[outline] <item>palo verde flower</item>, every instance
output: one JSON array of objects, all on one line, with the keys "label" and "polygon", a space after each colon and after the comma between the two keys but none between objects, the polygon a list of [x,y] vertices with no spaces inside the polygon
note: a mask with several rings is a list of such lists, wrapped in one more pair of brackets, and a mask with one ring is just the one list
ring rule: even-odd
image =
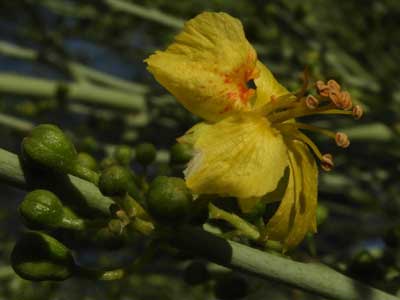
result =
[{"label": "palo verde flower", "polygon": [[[358,118],[363,112],[357,105],[351,112],[352,104],[350,96],[332,79],[326,83],[320,81],[316,82],[317,96],[305,95],[306,85],[299,94],[289,93],[283,86],[279,84],[270,71],[257,58],[257,54],[246,39],[241,22],[225,13],[214,13],[204,12],[186,23],[182,32],[175,37],[175,42],[164,51],[158,51],[147,59],[148,69],[163,86],[177,98],[187,109],[205,120],[191,128],[178,142],[193,144],[196,153],[185,171],[186,184],[195,193],[238,197],[243,210],[261,197],[275,190],[288,168],[289,178],[280,206],[265,228],[265,237],[282,242],[286,248],[294,247],[303,239],[306,232],[316,232],[317,181],[318,172],[316,162],[312,153],[320,160],[323,169],[328,170],[334,166],[331,154],[321,154],[317,147],[301,130],[316,131],[334,138],[339,146],[346,147],[350,144],[347,137],[344,133],[336,133],[294,121],[298,117],[317,114],[353,114]],[[249,87],[252,80],[257,88]]]}]

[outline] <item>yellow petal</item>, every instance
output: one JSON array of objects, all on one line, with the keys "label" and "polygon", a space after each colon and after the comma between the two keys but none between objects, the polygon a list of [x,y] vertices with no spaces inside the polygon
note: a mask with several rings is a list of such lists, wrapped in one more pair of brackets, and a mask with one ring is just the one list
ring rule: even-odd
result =
[{"label": "yellow petal", "polygon": [[302,241],[307,232],[316,232],[317,187],[318,173],[316,164],[314,159],[306,145],[298,141],[287,141],[289,152],[289,164],[290,172],[288,185],[280,205],[277,211],[267,224],[266,230],[268,239],[282,241],[286,250],[294,247]]},{"label": "yellow petal", "polygon": [[217,121],[237,111],[248,111],[251,107],[250,100],[255,93],[254,89],[248,88],[246,83],[257,76],[258,72],[256,68],[257,56],[255,51],[246,39],[241,22],[225,13],[216,13],[204,12],[186,23],[183,31],[175,38],[175,42],[164,51],[158,51],[145,60],[148,65],[148,69],[161,84],[172,94],[190,111],[208,121]]},{"label": "yellow petal", "polygon": [[232,196],[240,198],[248,198],[262,196],[275,189],[288,163],[287,149],[279,132],[271,127],[267,119],[251,113],[246,113],[229,117],[204,129],[198,137],[194,145],[196,153],[185,172],[187,185],[194,192],[200,194],[218,194],[224,196]]},{"label": "yellow petal", "polygon": [[182,136],[176,139],[180,143],[194,145],[200,135],[212,125],[204,122],[201,122],[196,124],[191,128]]},{"label": "yellow petal", "polygon": [[271,101],[271,97],[278,97],[289,93],[286,88],[279,83],[275,78],[271,72],[265,65],[258,61],[257,64],[257,68],[259,71],[259,77],[254,80],[256,87],[257,87],[256,92],[256,99],[254,104],[254,108],[258,108]]}]

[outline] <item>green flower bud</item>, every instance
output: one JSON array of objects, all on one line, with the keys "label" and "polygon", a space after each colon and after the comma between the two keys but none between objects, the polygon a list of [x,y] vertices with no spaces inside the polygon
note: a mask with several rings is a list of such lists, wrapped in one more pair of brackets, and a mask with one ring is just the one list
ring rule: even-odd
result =
[{"label": "green flower bud", "polygon": [[350,262],[348,266],[348,272],[351,276],[363,281],[372,282],[381,279],[384,274],[384,268],[380,263],[378,258],[373,256],[369,251],[363,250],[355,255]]},{"label": "green flower bud", "polygon": [[95,158],[89,154],[85,152],[80,152],[79,154],[78,152],[77,160],[80,165],[94,171],[97,169],[97,162]]},{"label": "green flower bud", "polygon": [[134,153],[132,148],[126,145],[117,146],[114,152],[114,157],[120,164],[125,166],[129,165],[133,157]]},{"label": "green flower bud", "polygon": [[215,286],[214,291],[216,298],[223,300],[231,300],[240,299],[246,297],[248,293],[248,285],[245,279],[237,275],[231,274],[225,276],[217,281]]},{"label": "green flower bud", "polygon": [[147,143],[142,143],[137,146],[135,150],[136,156],[136,160],[142,165],[146,166],[150,164],[155,160],[156,154],[156,149],[153,144]]},{"label": "green flower bud", "polygon": [[24,158],[31,162],[56,170],[60,170],[62,172],[69,171],[72,162],[76,159],[77,153],[73,144],[66,136],[61,129],[54,125],[48,124],[43,124],[36,127],[31,131],[30,135],[24,138],[22,142],[22,151]]},{"label": "green flower bud", "polygon": [[63,215],[63,207],[61,202],[57,196],[51,192],[46,190],[36,190],[27,194],[24,199],[19,206],[19,210],[20,214],[28,227],[35,229],[48,228],[57,228],[62,223]]},{"label": "green flower bud", "polygon": [[64,207],[58,197],[50,191],[44,190],[36,190],[27,194],[19,207],[20,214],[27,226],[32,229],[50,229],[61,228],[77,230],[81,230],[85,228],[85,221],[79,218],[74,214],[68,208]]},{"label": "green flower bud", "polygon": [[70,250],[61,243],[52,237],[43,233],[37,232],[28,232],[18,241],[13,250],[11,256],[11,261],[14,271],[20,276],[25,279],[34,281],[53,280],[55,281],[64,280],[72,276],[76,268],[76,266]]},{"label": "green flower bud", "polygon": [[97,140],[92,136],[85,136],[80,142],[80,144],[79,149],[86,152],[90,153],[94,153],[99,151],[101,147],[100,146]]},{"label": "green flower bud", "polygon": [[186,268],[184,272],[184,278],[185,282],[191,285],[196,285],[201,284],[209,280],[210,276],[205,263],[199,261],[195,261],[186,267]]},{"label": "green flower bud", "polygon": [[191,206],[193,198],[183,179],[174,177],[159,176],[154,179],[149,188],[147,195],[147,205],[150,213],[160,221],[175,222],[181,222],[187,219]]},{"label": "green flower bud", "polygon": [[103,170],[114,165],[118,165],[118,163],[114,158],[110,157],[107,157],[103,159],[100,163],[100,170]]},{"label": "green flower bud", "polygon": [[170,162],[173,164],[185,164],[189,162],[193,156],[193,148],[191,145],[178,143],[174,145],[173,145],[170,150]]},{"label": "green flower bud", "polygon": [[124,195],[127,191],[129,184],[133,181],[132,174],[126,168],[116,165],[114,165],[102,171],[99,181],[99,188],[102,193],[107,196],[117,196]]},{"label": "green flower bud", "polygon": [[99,247],[111,250],[114,250],[119,249],[123,247],[125,243],[124,236],[120,235],[116,235],[115,233],[111,231],[109,227],[105,227],[105,228],[98,229],[97,231],[93,232],[92,233],[90,237],[88,237],[96,247]]},{"label": "green flower bud", "polygon": [[24,138],[22,142],[22,153],[25,160],[36,165],[49,168],[62,173],[69,173],[97,184],[99,174],[81,165],[77,158],[77,153],[75,147],[61,129],[54,125],[48,124],[43,124],[36,127],[31,131],[30,135]]}]

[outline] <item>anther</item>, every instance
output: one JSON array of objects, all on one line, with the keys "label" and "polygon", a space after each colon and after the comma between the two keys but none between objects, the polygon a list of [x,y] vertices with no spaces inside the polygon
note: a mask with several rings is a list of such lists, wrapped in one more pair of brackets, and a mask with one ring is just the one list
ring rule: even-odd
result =
[{"label": "anther", "polygon": [[330,154],[323,154],[321,158],[321,168],[325,171],[331,171],[334,166],[333,159],[332,155]]},{"label": "anther", "polygon": [[354,119],[359,120],[363,115],[363,110],[361,106],[360,105],[356,105],[353,107],[352,114],[354,118]]},{"label": "anther", "polygon": [[349,110],[351,109],[353,104],[352,105],[352,100],[350,94],[346,91],[344,91],[340,93],[341,99],[341,105],[344,110]]},{"label": "anther", "polygon": [[339,132],[337,132],[335,136],[335,140],[337,145],[342,148],[346,148],[350,145],[350,141],[348,137],[345,133]]},{"label": "anther", "polygon": [[333,90],[339,91],[341,90],[341,86],[334,80],[332,79],[328,81],[327,84],[329,87],[330,88]]},{"label": "anther", "polygon": [[308,95],[306,98],[305,102],[306,106],[310,109],[312,109],[312,110],[317,108],[319,104],[319,100],[315,97],[312,95]]},{"label": "anther", "polygon": [[341,108],[342,108],[342,103],[341,94],[340,92],[336,90],[330,89],[328,93],[328,95],[330,99],[336,107]]},{"label": "anther", "polygon": [[319,80],[315,83],[315,86],[319,95],[324,97],[328,97],[330,89],[328,85],[326,85],[323,81]]}]

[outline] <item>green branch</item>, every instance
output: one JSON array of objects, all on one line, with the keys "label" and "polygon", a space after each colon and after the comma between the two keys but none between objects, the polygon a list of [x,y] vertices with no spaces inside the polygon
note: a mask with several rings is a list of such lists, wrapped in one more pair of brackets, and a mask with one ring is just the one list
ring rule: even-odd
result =
[{"label": "green branch", "polygon": [[145,106],[145,100],[143,95],[137,94],[129,94],[115,90],[101,87],[85,83],[72,83],[55,81],[44,79],[38,79],[33,77],[18,75],[7,73],[0,73],[0,93],[15,95],[24,95],[36,97],[57,97],[61,90],[65,93],[66,99],[79,101],[86,104],[99,105],[122,110],[137,111],[144,110]]},{"label": "green branch", "polygon": [[[298,262],[254,249],[244,245],[217,237],[200,229],[187,227],[176,231],[172,237],[174,245],[215,262],[221,265],[234,268],[265,279],[279,281],[290,285],[331,299],[342,300],[399,300],[399,298],[360,283],[326,266],[319,264]],[[69,175],[61,186],[59,181],[54,185],[54,178],[43,178],[40,182],[48,179],[47,188],[54,191],[61,187],[64,193],[72,188],[85,204],[94,209],[105,214],[109,213],[110,206],[113,202],[110,198],[104,197],[93,184]],[[0,149],[0,180],[17,187],[25,189],[38,188],[29,179],[30,175],[22,169],[18,157],[14,154]]]}]

